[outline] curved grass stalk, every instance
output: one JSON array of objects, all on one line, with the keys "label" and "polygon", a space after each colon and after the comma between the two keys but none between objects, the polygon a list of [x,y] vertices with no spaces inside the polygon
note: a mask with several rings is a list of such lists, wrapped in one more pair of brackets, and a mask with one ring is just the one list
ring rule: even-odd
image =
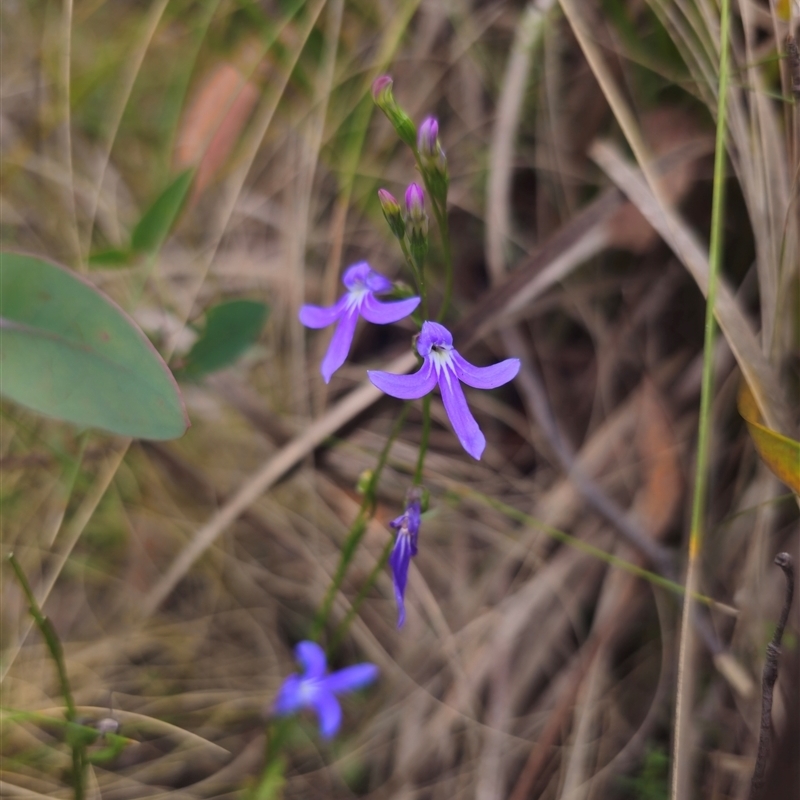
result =
[{"label": "curved grass stalk", "polygon": [[691,773],[691,759],[689,737],[694,680],[690,670],[693,650],[693,629],[690,623],[699,581],[699,559],[702,548],[705,522],[711,427],[711,406],[713,395],[713,359],[716,329],[714,312],[718,279],[722,256],[723,238],[726,147],[727,103],[729,78],[730,0],[721,0],[720,13],[720,50],[718,104],[714,169],[708,287],[706,307],[702,381],[694,489],[689,540],[686,582],[686,600],[683,607],[680,641],[671,787],[671,799],[677,800],[688,796]]}]

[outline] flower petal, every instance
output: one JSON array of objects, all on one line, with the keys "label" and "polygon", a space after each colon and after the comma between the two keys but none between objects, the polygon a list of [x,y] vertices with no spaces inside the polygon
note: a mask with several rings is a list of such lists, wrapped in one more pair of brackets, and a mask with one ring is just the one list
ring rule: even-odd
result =
[{"label": "flower petal", "polygon": [[341,706],[332,692],[321,689],[312,700],[312,704],[318,716],[320,727],[320,733],[323,738],[328,739],[334,736],[338,730],[341,724],[342,714]]},{"label": "flower petal", "polygon": [[428,355],[432,347],[437,346],[446,348],[451,347],[453,342],[452,335],[448,329],[438,323],[430,321],[424,321],[421,330],[417,340],[417,349],[419,354],[424,358]]},{"label": "flower petal", "polygon": [[407,534],[399,534],[389,559],[389,564],[392,571],[395,595],[398,611],[397,628],[403,627],[405,620],[405,609],[404,598],[410,561],[413,554],[410,538]]},{"label": "flower petal", "polygon": [[325,652],[317,643],[310,641],[300,641],[295,648],[295,655],[296,659],[303,669],[305,679],[314,678],[320,678],[326,673],[327,667]]},{"label": "flower petal", "polygon": [[324,679],[323,686],[324,690],[336,693],[355,691],[374,683],[380,672],[376,665],[369,663],[361,663],[332,673]]},{"label": "flower petal", "polygon": [[374,324],[387,324],[397,322],[412,313],[420,303],[420,298],[416,297],[390,302],[381,302],[370,293],[365,296],[360,306],[360,314],[367,321]]},{"label": "flower petal", "polygon": [[279,690],[273,705],[274,712],[279,715],[288,715],[293,713],[300,709],[305,703],[302,694],[302,679],[298,674],[293,674],[286,678]]},{"label": "flower petal", "polygon": [[303,305],[299,311],[299,320],[304,326],[315,329],[327,327],[337,321],[342,315],[346,306],[347,299],[347,295],[343,295],[333,306],[328,307],[324,307],[308,304]]},{"label": "flower petal", "polygon": [[371,382],[382,391],[391,396],[404,400],[417,399],[432,391],[436,384],[436,374],[432,364],[426,359],[419,371],[410,375],[397,375],[382,371],[368,370],[367,374]]},{"label": "flower petal", "polygon": [[357,288],[363,288],[366,284],[367,277],[372,270],[368,262],[365,261],[354,264],[346,269],[342,277],[342,282],[349,291]]},{"label": "flower petal", "polygon": [[474,458],[479,460],[485,447],[485,438],[467,405],[463,390],[456,376],[448,370],[443,370],[439,383],[445,409],[455,432],[465,450]]},{"label": "flower petal", "polygon": [[348,309],[342,316],[334,333],[327,351],[320,367],[325,383],[329,383],[332,375],[344,362],[348,355],[355,331],[358,315],[354,309]]},{"label": "flower petal", "polygon": [[455,372],[458,378],[469,386],[480,389],[494,389],[509,382],[518,374],[520,367],[520,361],[516,358],[511,358],[487,367],[479,367],[472,364],[462,357],[457,351],[453,351],[452,356]]}]

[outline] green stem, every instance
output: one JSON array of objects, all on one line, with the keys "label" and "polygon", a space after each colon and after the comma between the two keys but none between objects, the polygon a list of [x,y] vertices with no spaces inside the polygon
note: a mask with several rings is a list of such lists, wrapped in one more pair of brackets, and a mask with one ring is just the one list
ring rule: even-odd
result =
[{"label": "green stem", "polygon": [[[75,722],[77,715],[63,656],[63,648],[51,621],[43,614],[24,573],[14,554],[10,553],[8,559],[29,605],[29,611],[44,640],[57,669],[61,693],[66,707],[65,715],[68,722]],[[84,800],[84,776],[85,748],[78,744],[72,744],[72,778],[75,800]]]},{"label": "green stem", "polygon": [[384,569],[387,563],[394,544],[394,539],[390,538],[387,542],[376,565],[370,573],[351,606],[345,617],[335,631],[328,649],[329,654],[335,651],[341,643],[367,595]]},{"label": "green stem", "polygon": [[431,421],[430,413],[431,395],[428,394],[423,397],[423,423],[421,440],[417,463],[413,479],[413,486],[421,486],[425,457],[428,450]]},{"label": "green stem", "polygon": [[452,255],[446,209],[440,209],[435,205],[434,212],[441,235],[444,260],[445,264],[445,286],[442,304],[437,317],[437,321],[443,321],[449,309],[452,297],[454,273],[452,259]]},{"label": "green stem", "polygon": [[319,638],[327,622],[336,596],[341,586],[351,561],[374,513],[376,502],[376,493],[381,474],[393,444],[400,432],[405,421],[409,408],[409,403],[405,403],[384,446],[374,471],[366,488],[359,512],[345,540],[335,574],[309,632],[309,638],[315,641]]},{"label": "green stem", "polygon": [[723,244],[728,85],[729,73],[730,0],[721,0],[720,51],[718,105],[715,152],[708,284],[706,304],[703,362],[697,450],[686,581],[686,600],[683,607],[678,674],[678,687],[675,722],[676,743],[673,761],[671,796],[675,800],[683,795],[689,782],[688,745],[685,740],[689,733],[689,718],[691,703],[690,665],[691,653],[690,641],[694,599],[698,582],[698,563],[703,541],[712,420],[713,378],[715,327],[715,311],[718,277],[722,258]]},{"label": "green stem", "polygon": [[410,270],[413,276],[422,301],[423,318],[427,317],[427,307],[426,288],[424,280],[424,273],[418,270],[410,253],[405,238],[398,240],[405,259]]}]

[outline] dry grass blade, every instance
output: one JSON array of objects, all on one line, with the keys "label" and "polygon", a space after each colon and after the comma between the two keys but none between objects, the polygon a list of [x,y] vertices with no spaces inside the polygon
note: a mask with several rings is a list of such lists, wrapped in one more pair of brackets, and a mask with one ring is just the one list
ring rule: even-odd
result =
[{"label": "dry grass blade", "polygon": [[[650,190],[638,170],[631,166],[614,146],[607,142],[596,142],[591,150],[592,157],[621,190],[626,194],[682,261],[705,296],[708,282],[708,259],[697,237],[674,210],[660,203]],[[751,387],[759,408],[771,427],[790,436],[794,426],[791,415],[785,403],[776,373],[763,354],[755,334],[729,288],[721,281],[716,307],[716,317],[741,370]]]},{"label": "dry grass blade", "polygon": [[[235,520],[255,501],[288,471],[336,431],[382,397],[382,393],[367,381],[342,399],[298,436],[292,440],[250,477],[221,509],[213,515],[194,535],[191,541],[175,560],[164,575],[149,593],[142,604],[140,612],[143,617],[149,617],[161,604],[185,575],[194,563]],[[387,365],[387,371],[395,373],[406,373],[418,362],[414,353],[407,353]]]}]

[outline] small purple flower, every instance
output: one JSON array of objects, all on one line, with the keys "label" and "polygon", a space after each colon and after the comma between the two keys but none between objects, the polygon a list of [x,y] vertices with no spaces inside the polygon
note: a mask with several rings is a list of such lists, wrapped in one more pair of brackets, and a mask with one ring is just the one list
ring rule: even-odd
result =
[{"label": "small purple flower", "polygon": [[423,364],[419,371],[411,375],[397,375],[380,371],[368,371],[369,379],[375,386],[391,396],[404,400],[417,399],[432,391],[438,383],[447,415],[459,440],[466,451],[476,459],[480,459],[485,446],[485,438],[468,407],[460,382],[479,389],[492,389],[505,384],[516,376],[520,367],[519,359],[511,358],[489,367],[478,367],[465,360],[453,347],[452,334],[443,326],[435,322],[425,321],[417,340],[417,351],[423,359]]},{"label": "small purple flower", "polygon": [[390,527],[397,531],[395,544],[389,559],[389,564],[392,570],[395,594],[398,610],[397,628],[403,627],[405,620],[405,611],[404,598],[410,561],[418,552],[418,537],[421,519],[421,506],[420,501],[415,499],[409,502],[403,514],[390,522]]},{"label": "small purple flower", "polygon": [[331,376],[346,360],[354,334],[359,314],[369,322],[377,324],[389,324],[404,318],[415,310],[421,299],[416,297],[385,303],[376,299],[375,294],[389,292],[392,288],[391,281],[371,269],[367,262],[360,262],[347,269],[343,277],[343,282],[348,291],[332,307],[321,307],[307,304],[301,307],[299,314],[300,322],[308,328],[324,328],[338,321],[337,327],[321,365],[321,372],[326,383],[330,382]]},{"label": "small purple flower", "polygon": [[335,694],[357,690],[373,683],[378,678],[378,667],[370,663],[363,663],[328,674],[325,653],[319,645],[310,641],[301,641],[295,648],[296,659],[303,669],[303,675],[295,674],[288,676],[279,690],[273,707],[274,713],[280,716],[290,715],[304,708],[313,708],[319,720],[321,737],[328,739],[335,735],[341,725],[342,711]]}]

